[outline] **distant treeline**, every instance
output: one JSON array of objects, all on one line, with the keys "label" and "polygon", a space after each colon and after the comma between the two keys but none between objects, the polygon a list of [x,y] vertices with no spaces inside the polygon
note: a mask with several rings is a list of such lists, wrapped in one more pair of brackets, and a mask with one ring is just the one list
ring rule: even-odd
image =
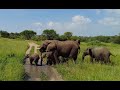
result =
[{"label": "distant treeline", "polygon": [[31,30],[25,30],[19,33],[12,33],[14,32],[9,33],[6,31],[1,30],[0,33],[0,37],[8,38],[13,39],[18,39],[33,40],[39,41],[42,40],[47,40],[45,39],[52,40],[56,40],[54,39],[63,41],[66,40],[78,40],[78,39],[82,42],[89,42],[93,41],[98,42],[102,42],[111,43],[109,42],[120,44],[120,33],[119,35],[111,36],[95,36],[93,37],[89,36],[91,37],[81,36],[74,36],[72,32],[66,32],[62,35],[57,34],[55,30],[51,29],[49,30],[47,29],[43,31],[41,35],[37,35],[37,33],[35,31]]}]

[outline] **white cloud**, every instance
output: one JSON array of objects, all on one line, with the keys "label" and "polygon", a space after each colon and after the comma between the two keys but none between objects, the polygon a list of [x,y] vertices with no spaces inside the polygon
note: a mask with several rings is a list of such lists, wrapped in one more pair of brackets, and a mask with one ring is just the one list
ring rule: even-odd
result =
[{"label": "white cloud", "polygon": [[75,23],[82,24],[86,24],[91,22],[91,19],[88,18],[83,16],[77,15],[73,17],[72,16],[72,21]]},{"label": "white cloud", "polygon": [[48,23],[47,25],[50,27],[53,27],[55,23],[51,21],[49,22]]},{"label": "white cloud", "polygon": [[[57,33],[61,34],[65,34],[63,33],[69,31],[72,32],[74,33],[72,34],[79,34],[78,30],[79,31],[80,30],[84,30],[88,27],[87,26],[91,21],[92,20],[88,18],[83,16],[77,15],[70,18],[72,19],[72,20],[68,22],[57,22],[51,21],[43,23],[39,22],[33,23],[33,26],[31,28],[36,30],[38,32],[40,33],[38,34],[42,33],[42,30],[49,29],[55,29]],[[35,27],[36,26],[38,27]]]},{"label": "white cloud", "polygon": [[100,24],[107,25],[120,25],[120,19],[118,19],[114,17],[107,17],[105,18],[104,18],[100,20],[98,20],[99,25]]},{"label": "white cloud", "polygon": [[35,26],[42,26],[42,23],[41,22],[37,22],[32,24]]}]

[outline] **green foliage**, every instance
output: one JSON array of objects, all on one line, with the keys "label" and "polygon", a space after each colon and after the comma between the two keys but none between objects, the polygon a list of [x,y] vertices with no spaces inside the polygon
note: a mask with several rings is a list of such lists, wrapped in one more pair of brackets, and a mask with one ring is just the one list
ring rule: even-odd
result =
[{"label": "green foliage", "polygon": [[64,35],[69,41],[72,36],[72,32],[65,32]]},{"label": "green foliage", "polygon": [[77,36],[71,36],[71,38],[69,39],[74,40],[78,40],[80,38]]},{"label": "green foliage", "polygon": [[27,47],[27,43],[25,41],[17,40],[2,38],[0,40],[0,80],[3,81],[14,81],[23,80],[23,76],[25,72],[24,73],[23,58],[25,54],[25,51]]},{"label": "green foliage", "polygon": [[0,37],[8,38],[9,37],[9,33],[6,31],[2,31],[1,29],[0,33]]},{"label": "green foliage", "polygon": [[56,65],[55,67],[59,73],[60,74],[62,75],[63,79],[69,81],[69,80],[72,81],[120,81],[120,67],[119,69],[120,65],[120,51],[119,53],[120,49],[120,45],[118,44],[108,43],[104,43],[109,50],[110,50],[112,54],[117,55],[116,57],[112,56],[110,56],[112,63],[113,64],[106,64],[108,65],[97,63],[93,63],[95,64],[90,63],[90,57],[88,56],[86,56],[84,61],[83,63],[81,62],[82,58],[82,54],[87,47],[88,47],[88,43],[81,42],[81,48],[80,53],[79,55],[78,53],[77,64],[73,64],[75,63],[71,60],[70,59],[67,65],[67,63],[63,64]]},{"label": "green foliage", "polygon": [[20,36],[20,34],[18,33],[10,33],[10,34],[9,38],[14,39],[21,37]]},{"label": "green foliage", "polygon": [[88,45],[97,46],[107,46],[105,44],[97,40],[93,41],[87,43]]},{"label": "green foliage", "polygon": [[59,38],[59,40],[63,41],[67,40],[67,37],[64,35],[60,35]]},{"label": "green foliage", "polygon": [[55,30],[52,29],[50,30],[47,29],[43,31],[42,35],[44,36],[49,40],[58,39],[59,35],[57,34]]},{"label": "green foliage", "polygon": [[25,30],[21,32],[20,31],[20,35],[24,38],[28,40],[32,38],[32,37],[36,35],[36,32],[35,32],[31,30]]},{"label": "green foliage", "polygon": [[120,36],[115,36],[114,41],[112,42],[119,44],[120,44]]}]

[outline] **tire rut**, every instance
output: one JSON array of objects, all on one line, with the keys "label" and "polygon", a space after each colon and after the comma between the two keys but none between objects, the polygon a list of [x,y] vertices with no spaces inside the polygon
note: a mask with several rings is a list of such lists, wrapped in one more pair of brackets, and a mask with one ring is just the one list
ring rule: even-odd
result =
[{"label": "tire rut", "polygon": [[[43,61],[43,66],[39,66],[31,65],[30,66],[29,59],[27,59],[25,65],[24,64],[26,76],[24,80],[27,81],[42,81],[42,78],[40,78],[41,73],[43,72],[48,78],[49,79],[45,81],[63,81],[62,77],[61,76],[57,71],[56,69],[51,66],[46,65],[45,66]],[[34,53],[37,53],[37,49],[39,49],[36,47],[40,46],[36,44],[32,42],[33,43],[27,43],[29,44],[29,48],[26,52],[26,54],[29,54],[33,46],[35,48],[34,51]],[[37,63],[40,63],[40,59],[39,62]]]}]

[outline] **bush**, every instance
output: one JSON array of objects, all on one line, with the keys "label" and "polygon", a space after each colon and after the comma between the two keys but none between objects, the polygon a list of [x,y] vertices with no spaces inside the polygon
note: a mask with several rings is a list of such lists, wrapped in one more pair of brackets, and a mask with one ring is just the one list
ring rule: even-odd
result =
[{"label": "bush", "polygon": [[88,42],[88,45],[93,45],[96,46],[94,45],[99,46],[107,46],[101,42],[97,40],[94,41]]}]

